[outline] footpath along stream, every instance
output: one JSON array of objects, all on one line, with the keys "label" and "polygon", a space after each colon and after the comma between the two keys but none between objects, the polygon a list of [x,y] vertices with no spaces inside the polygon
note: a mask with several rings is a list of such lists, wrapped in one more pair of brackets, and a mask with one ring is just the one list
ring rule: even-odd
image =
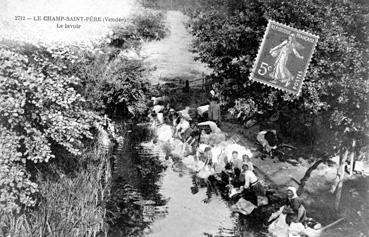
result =
[{"label": "footpath along stream", "polygon": [[[111,210],[120,210],[119,215],[114,216],[109,237],[134,236],[153,236],[168,237],[177,236],[181,237],[214,236],[266,236],[266,234],[252,228],[246,223],[233,215],[230,209],[230,203],[205,186],[198,188],[195,184],[195,174],[181,164],[180,158],[166,159],[166,155],[161,146],[153,142],[153,131],[146,126],[133,125],[125,137],[124,142],[115,151],[114,179],[112,190],[112,201],[109,205]],[[328,237],[351,236],[369,236],[368,222],[369,214],[369,179],[364,177],[355,177],[345,182],[342,199],[342,212],[339,216],[332,208],[333,195],[329,193],[329,183],[335,176],[335,166],[329,166],[322,164],[312,174],[305,188],[304,199],[309,215],[315,218],[324,225],[328,224],[342,216],[347,217],[344,222],[324,235]],[[163,83],[160,78],[183,78],[196,77],[205,71],[204,67],[193,61],[188,44],[191,38],[182,24],[184,17],[180,12],[168,12],[168,24],[172,34],[166,39],[146,45],[142,47],[148,56],[148,60],[157,66],[158,70],[154,76],[154,83]],[[303,160],[294,165],[269,159],[255,159],[254,164],[261,169],[268,178],[273,180],[279,187],[285,187],[292,184],[296,185],[290,176],[300,181],[310,164]],[[225,127],[226,132],[231,134],[235,132]]]},{"label": "footpath along stream", "polygon": [[[263,230],[257,229],[249,219],[239,218],[233,214],[230,209],[231,203],[223,198],[214,190],[205,185],[199,186],[195,174],[184,166],[181,159],[177,157],[166,159],[166,153],[162,142],[154,143],[153,130],[145,126],[138,126],[134,125],[126,135],[123,144],[116,149],[115,156],[112,195],[113,204],[118,206],[120,210],[112,225],[109,237],[134,236],[178,236],[182,237],[221,236],[229,237],[234,236],[268,236]],[[366,208],[368,195],[367,189],[369,182],[368,178],[360,177],[346,181],[343,192],[342,206],[345,211],[344,215],[347,219],[343,223],[322,235],[327,237],[340,236],[368,236],[367,220],[368,212]],[[303,197],[308,211],[308,215],[314,217],[324,225],[328,224],[338,219],[329,204],[330,196],[325,180],[330,168],[324,165],[321,169],[315,170],[306,187],[306,193]],[[283,162],[274,163],[271,159],[262,160],[254,159],[254,164],[262,168],[264,172],[281,186],[293,184],[288,174],[296,175],[303,174],[306,168],[301,166],[293,167]]]}]

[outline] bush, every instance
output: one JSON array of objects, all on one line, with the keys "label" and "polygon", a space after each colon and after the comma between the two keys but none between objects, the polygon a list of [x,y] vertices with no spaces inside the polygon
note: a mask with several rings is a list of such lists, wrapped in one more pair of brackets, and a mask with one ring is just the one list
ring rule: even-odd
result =
[{"label": "bush", "polygon": [[[113,34],[99,42],[93,42],[93,46],[71,45],[36,45],[7,41],[0,41],[0,220],[1,230],[12,236],[41,236],[50,234],[57,236],[95,236],[102,228],[105,215],[104,198],[110,174],[105,156],[82,156],[82,152],[93,138],[93,126],[99,127],[104,121],[97,113],[113,115],[119,112],[123,119],[128,117],[128,113],[139,114],[146,110],[144,90],[145,91],[149,69],[137,52],[143,40],[157,40],[165,36],[164,14],[159,13],[147,13],[134,17],[128,25],[116,29]],[[77,172],[70,172],[70,176],[62,174],[61,168],[69,167],[72,160],[76,165],[72,170],[87,166]],[[99,165],[96,167],[86,160],[91,159]],[[43,177],[37,179],[34,173],[38,173]],[[52,158],[58,162],[49,162]]]},{"label": "bush", "polygon": [[257,113],[257,106],[253,100],[251,98],[247,99],[241,98],[242,99],[237,99],[235,102],[235,106],[229,109],[229,112],[233,115],[238,119],[244,122],[245,121],[249,119]]},{"label": "bush", "polygon": [[165,16],[162,12],[146,11],[145,12],[135,16],[126,24],[113,27],[110,35],[108,35],[106,40],[96,46],[96,50],[85,50],[82,55],[82,59],[79,63],[78,74],[83,80],[83,94],[89,103],[92,109],[113,116],[115,115],[122,118],[139,115],[148,109],[145,105],[146,100],[145,91],[149,82],[148,75],[152,69],[144,62],[144,57],[140,56],[140,47],[143,41],[159,40],[163,38],[167,35],[167,29],[164,22]]},{"label": "bush", "polygon": [[0,46],[0,91],[0,117],[1,121],[0,130],[1,139],[0,143],[1,151],[0,168],[2,172],[0,173],[1,191],[0,203],[5,211],[20,210],[21,205],[30,206],[34,204],[33,193],[37,192],[37,185],[31,181],[25,165],[33,163],[47,162],[55,156],[51,148],[53,144],[61,145],[69,152],[75,155],[80,154],[80,150],[83,146],[83,139],[92,138],[90,130],[94,121],[99,121],[99,117],[93,113],[84,109],[84,99],[74,88],[79,82],[79,78],[68,74],[65,70],[66,63],[73,58],[63,54],[63,48],[46,48],[41,46],[27,45],[10,46],[3,42]]},{"label": "bush", "polygon": [[159,11],[146,10],[132,17],[129,22],[125,25],[117,25],[112,28],[112,33],[108,37],[108,46],[123,49],[136,49],[140,48],[142,41],[147,41],[160,40],[167,36],[169,31],[165,23],[165,16],[163,12]]},{"label": "bush", "polygon": [[169,33],[168,29],[165,24],[164,19],[165,21],[165,16],[162,12],[158,11],[159,12],[150,11],[146,10],[146,11],[140,14],[135,16],[132,21],[133,24],[136,28],[137,35],[142,39],[149,40],[149,41],[154,40],[159,40],[164,38]]},{"label": "bush", "polygon": [[[194,51],[198,53],[198,60],[208,64],[213,70],[213,78],[232,79],[239,85],[234,94],[241,98],[251,98],[257,104],[260,111],[280,111],[283,107],[288,108],[291,122],[296,122],[299,116],[313,117],[313,120],[322,117],[328,129],[336,131],[338,136],[333,137],[335,146],[327,147],[328,152],[337,152],[334,147],[345,149],[350,140],[354,139],[358,140],[362,134],[367,134],[369,129],[368,124],[369,114],[367,109],[369,104],[368,69],[368,40],[367,21],[365,17],[369,11],[368,6],[354,1],[308,0],[287,1],[263,0],[238,1],[234,0],[205,1],[204,5],[210,3],[212,7],[200,8],[192,12],[190,24],[190,29],[194,39],[193,43]],[[319,40],[299,97],[285,93],[249,80],[249,75],[267,24],[268,18],[320,36]],[[306,127],[304,123],[295,124],[300,127]],[[237,98],[228,97],[232,102]],[[279,121],[282,126],[286,121]]]},{"label": "bush", "polygon": [[93,61],[89,62],[83,67],[84,89],[83,93],[87,100],[93,110],[105,113],[111,116],[116,115],[121,115],[121,117],[125,118],[129,117],[128,110],[133,110],[140,101],[145,100],[144,89],[144,85],[147,81],[146,77],[149,70],[142,58],[131,58],[127,56],[122,52],[120,52],[114,59],[110,59],[110,55],[103,53],[97,53]]}]

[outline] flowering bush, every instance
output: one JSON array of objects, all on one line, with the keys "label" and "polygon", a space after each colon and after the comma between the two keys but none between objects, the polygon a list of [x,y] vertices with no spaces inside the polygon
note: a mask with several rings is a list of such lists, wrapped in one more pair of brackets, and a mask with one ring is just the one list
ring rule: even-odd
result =
[{"label": "flowering bush", "polygon": [[57,47],[53,48],[47,48],[42,46],[26,45],[13,45],[9,42],[3,42],[0,46],[0,114],[1,123],[0,128],[0,171],[0,201],[1,209],[6,211],[19,210],[22,205],[31,206],[36,202],[31,195],[37,191],[37,185],[31,181],[25,165],[29,162],[37,163],[46,162],[55,157],[52,151],[52,144],[62,145],[66,150],[75,155],[79,154],[83,139],[92,137],[90,129],[94,122],[100,118],[94,114],[84,109],[84,99],[75,89],[78,85],[79,79],[72,75],[67,69],[68,64],[73,60],[73,55],[65,54],[65,49]]},{"label": "flowering bush", "polygon": [[240,119],[243,121],[245,121],[253,116],[258,110],[256,103],[250,98],[246,99],[244,98],[240,98],[235,101],[235,106],[229,109],[229,112],[238,119]]},{"label": "flowering bush", "polygon": [[164,23],[164,15],[160,13],[146,13],[134,17],[128,25],[115,28],[112,35],[96,41],[89,45],[64,45],[60,44],[46,45],[34,45],[8,41],[0,41],[0,213],[5,212],[19,211],[24,207],[32,206],[36,204],[35,194],[40,189],[29,172],[36,163],[48,162],[52,158],[66,159],[64,154],[58,153],[60,146],[74,156],[80,155],[86,139],[92,139],[91,126],[102,124],[102,118],[91,111],[98,111],[109,115],[126,110],[133,114],[142,113],[146,108],[144,103],[145,97],[143,88],[149,69],[144,62],[144,58],[137,53],[143,40],[157,40],[163,38],[166,34],[166,29]]}]

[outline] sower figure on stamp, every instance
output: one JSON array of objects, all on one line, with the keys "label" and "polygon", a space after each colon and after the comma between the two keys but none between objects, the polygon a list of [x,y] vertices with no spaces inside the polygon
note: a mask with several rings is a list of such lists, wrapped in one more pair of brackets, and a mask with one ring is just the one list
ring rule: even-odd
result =
[{"label": "sower figure on stamp", "polygon": [[285,83],[285,87],[289,85],[291,81],[293,81],[294,77],[287,67],[287,63],[289,58],[289,56],[292,52],[297,58],[301,59],[305,59],[302,55],[301,56],[297,50],[298,49],[302,49],[304,48],[301,44],[296,41],[296,37],[295,34],[290,34],[288,38],[288,40],[283,41],[281,44],[271,49],[269,52],[272,56],[276,58],[273,71],[269,74],[273,79],[272,83],[274,83],[279,80],[280,82]]}]

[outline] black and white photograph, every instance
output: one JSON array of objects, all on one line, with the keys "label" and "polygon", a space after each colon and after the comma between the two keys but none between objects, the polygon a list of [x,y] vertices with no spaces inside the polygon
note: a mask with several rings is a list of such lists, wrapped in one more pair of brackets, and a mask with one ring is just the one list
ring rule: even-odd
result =
[{"label": "black and white photograph", "polygon": [[0,0],[0,237],[369,237],[369,0]]}]

